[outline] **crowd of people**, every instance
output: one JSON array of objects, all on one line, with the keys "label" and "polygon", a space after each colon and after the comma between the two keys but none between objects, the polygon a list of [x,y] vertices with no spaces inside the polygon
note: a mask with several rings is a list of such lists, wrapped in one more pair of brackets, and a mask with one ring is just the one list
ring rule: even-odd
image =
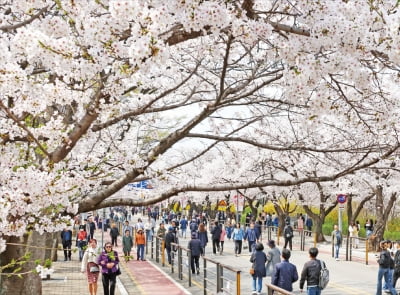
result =
[{"label": "crowd of people", "polygon": [[[173,254],[179,243],[179,238],[185,239],[190,236],[187,247],[191,252],[190,269],[193,274],[200,275],[200,257],[206,255],[207,244],[211,243],[211,249],[209,255],[224,255],[225,238],[234,242],[234,255],[239,258],[244,248],[250,255],[251,268],[255,270],[252,274],[252,284],[253,294],[261,294],[263,283],[263,278],[270,277],[272,284],[288,291],[293,291],[293,283],[300,279],[300,291],[306,286],[308,295],[321,294],[322,288],[319,284],[319,278],[323,263],[317,259],[318,248],[309,248],[309,261],[303,266],[303,270],[299,276],[295,265],[289,262],[293,245],[294,229],[290,218],[285,219],[285,225],[282,233],[285,242],[282,250],[277,248],[274,240],[270,240],[264,245],[268,247],[266,251],[262,242],[262,225],[273,224],[273,218],[268,213],[263,220],[254,220],[251,215],[246,217],[246,221],[244,226],[232,219],[225,220],[226,216],[220,216],[210,223],[206,215],[199,214],[189,218],[172,214],[162,214],[152,211],[142,211],[142,217],[137,218],[137,222],[131,226],[128,219],[132,216],[123,211],[115,210],[103,224],[100,218],[95,216],[76,222],[75,227],[76,234],[75,238],[81,263],[81,271],[86,274],[90,295],[97,295],[97,282],[101,273],[104,294],[113,295],[115,291],[116,278],[119,273],[119,254],[112,248],[118,246],[118,241],[122,243],[123,258],[126,263],[135,258],[139,261],[145,261],[145,245],[152,240],[153,236],[160,238],[164,243],[168,263],[172,264]],[[394,243],[385,240],[381,245],[382,253],[377,257],[379,266],[377,289],[376,295],[380,295],[383,290],[395,294],[395,286],[400,273],[400,242]],[[65,262],[71,260],[71,245],[74,238],[73,233],[70,229],[64,229],[61,234]],[[335,259],[339,261],[339,252],[342,245],[343,235],[336,224],[331,234]],[[106,242],[101,252],[97,245],[97,240],[93,237],[96,229],[108,231],[110,241]],[[348,232],[353,242],[352,247],[358,248],[358,234],[360,230],[359,222],[349,224]],[[300,214],[296,222],[296,231],[310,230],[311,223]],[[365,226],[365,230],[372,230],[373,222],[369,219]],[[116,217],[119,221],[121,215],[127,217],[121,219],[122,227],[115,224]],[[133,247],[136,247],[136,258],[131,255]],[[382,287],[382,279],[386,281]],[[122,234],[118,231],[122,228]]]}]

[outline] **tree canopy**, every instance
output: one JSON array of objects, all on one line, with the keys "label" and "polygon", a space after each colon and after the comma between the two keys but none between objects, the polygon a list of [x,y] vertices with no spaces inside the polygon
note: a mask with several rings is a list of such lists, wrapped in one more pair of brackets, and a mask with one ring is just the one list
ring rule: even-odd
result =
[{"label": "tree canopy", "polygon": [[[216,0],[154,1],[90,0],[4,1],[0,8],[0,137],[0,205],[0,249],[5,250],[4,237],[22,234],[31,228],[40,232],[61,229],[69,217],[77,213],[117,205],[147,205],[190,191],[225,191],[248,188],[282,187],[335,180],[381,162],[396,165],[399,143],[399,90],[400,42],[398,1],[355,1]],[[154,188],[143,193],[143,197],[123,192],[127,184],[149,179]]]}]

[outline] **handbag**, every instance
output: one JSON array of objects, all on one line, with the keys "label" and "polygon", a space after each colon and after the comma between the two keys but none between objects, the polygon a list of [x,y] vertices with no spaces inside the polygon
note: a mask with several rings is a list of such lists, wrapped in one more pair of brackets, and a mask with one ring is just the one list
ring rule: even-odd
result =
[{"label": "handbag", "polygon": [[249,272],[252,276],[253,275],[255,274],[255,270],[252,266],[249,270]]},{"label": "handbag", "polygon": [[119,275],[121,275],[121,271],[119,266],[117,263],[117,267],[116,265],[117,268],[116,273],[117,277]]},{"label": "handbag", "polygon": [[89,270],[91,273],[95,273],[100,271],[98,266],[91,266]]}]

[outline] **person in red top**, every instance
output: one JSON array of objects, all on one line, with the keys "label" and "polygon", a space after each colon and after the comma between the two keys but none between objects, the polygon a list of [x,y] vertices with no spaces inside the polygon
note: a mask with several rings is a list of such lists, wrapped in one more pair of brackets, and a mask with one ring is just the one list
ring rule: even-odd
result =
[{"label": "person in red top", "polygon": [[140,260],[145,261],[144,256],[144,249],[146,238],[145,240],[145,235],[142,229],[140,228],[139,228],[135,236],[135,243],[137,247],[137,260]]},{"label": "person in red top", "polygon": [[80,228],[80,229],[77,236],[77,246],[79,249],[79,261],[82,261],[84,253],[86,249],[87,243],[87,232],[82,228]]}]

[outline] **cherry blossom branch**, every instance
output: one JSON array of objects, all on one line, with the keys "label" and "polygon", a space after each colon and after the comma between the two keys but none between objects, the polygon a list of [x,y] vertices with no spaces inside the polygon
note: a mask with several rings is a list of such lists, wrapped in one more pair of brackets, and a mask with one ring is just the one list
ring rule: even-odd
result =
[{"label": "cherry blossom branch", "polygon": [[49,6],[46,6],[41,9],[35,14],[28,19],[22,22],[12,25],[10,25],[0,26],[0,30],[3,31],[8,32],[19,28],[29,24],[40,17],[41,16],[46,12],[48,11]]},{"label": "cherry blossom branch", "polygon": [[21,122],[13,113],[10,109],[5,106],[1,100],[0,101],[0,108],[6,113],[7,117],[8,117],[12,120],[22,129],[27,133],[28,137],[27,136],[27,141],[34,141],[37,146],[45,155],[49,157],[50,155],[48,152],[35,136],[32,133],[25,125],[21,123]]}]

